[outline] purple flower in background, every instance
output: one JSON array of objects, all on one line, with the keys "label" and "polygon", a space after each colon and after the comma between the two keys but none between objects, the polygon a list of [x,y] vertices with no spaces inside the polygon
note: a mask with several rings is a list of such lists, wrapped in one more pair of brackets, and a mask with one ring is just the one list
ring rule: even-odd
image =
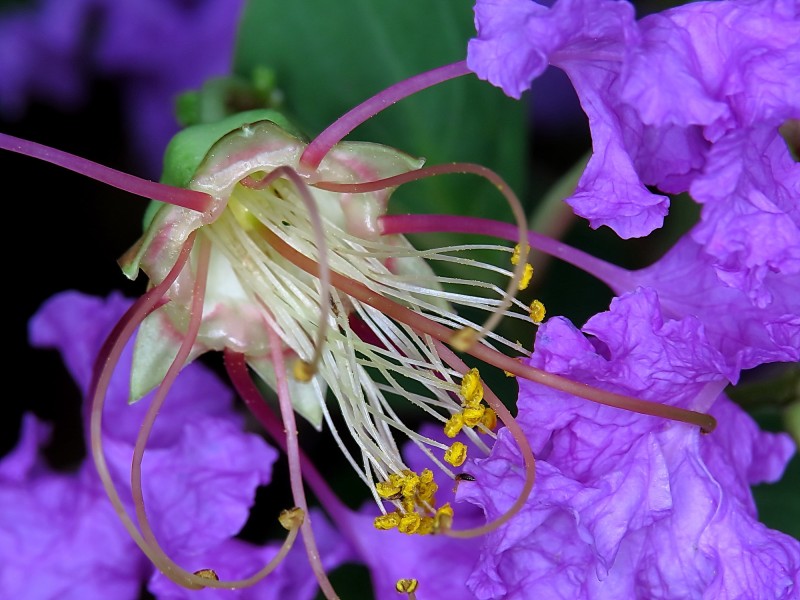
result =
[{"label": "purple flower in background", "polygon": [[[242,432],[243,419],[232,407],[233,394],[208,369],[196,364],[188,366],[181,374],[155,426],[144,461],[143,485],[148,518],[159,542],[170,555],[193,570],[214,566],[226,578],[249,576],[276,554],[279,543],[260,547],[233,539],[247,520],[257,486],[268,484],[277,453],[256,435]],[[0,564],[0,588],[15,598],[71,597],[78,598],[136,598],[144,582],[158,598],[184,598],[187,592],[156,571],[122,526],[91,463],[85,462],[73,473],[54,472],[37,453],[47,439],[47,428],[31,416],[27,416],[18,448],[0,463]],[[67,292],[50,299],[30,321],[31,344],[58,349],[85,396],[95,359],[106,336],[131,302],[116,294],[103,299]],[[103,436],[105,453],[117,488],[130,490],[131,456],[139,426],[149,399],[132,406],[127,405],[131,355],[128,347],[109,389]],[[272,576],[246,592],[262,597],[296,580],[305,565],[305,578],[311,582],[296,597],[312,598],[316,585],[301,548],[293,548],[286,563]],[[318,536],[327,551],[327,564],[332,568],[347,557],[347,549],[320,516],[314,521],[321,526]],[[220,590],[205,590],[199,597],[219,597]],[[132,512],[132,502],[125,500],[126,507]]]},{"label": "purple flower in background", "polygon": [[85,100],[90,79],[99,77],[121,82],[124,91],[123,100],[132,147],[150,175],[156,178],[161,172],[161,158],[168,142],[179,127],[174,115],[176,97],[185,91],[199,88],[208,78],[229,73],[236,28],[243,0],[41,0],[35,9],[17,9],[0,16],[0,114],[15,116],[21,114],[30,99],[73,109]]},{"label": "purple flower in background", "polygon": [[571,79],[589,120],[595,151],[569,203],[595,227],[608,225],[624,238],[645,235],[660,226],[668,207],[667,198],[647,191],[647,184],[669,193],[688,191],[703,208],[700,224],[692,236],[714,260],[714,267],[722,282],[745,291],[761,307],[771,300],[762,285],[767,273],[800,274],[800,167],[792,158],[777,130],[784,122],[800,115],[800,28],[795,2],[773,1],[691,3],[635,21],[631,4],[614,0],[558,0],[551,9],[528,0],[496,2],[478,0],[475,9],[478,37],[469,43],[468,65],[478,74],[517,98],[549,64],[562,68]]},{"label": "purple flower in background", "polygon": [[[615,299],[609,311],[591,318],[581,333],[563,318],[554,318],[540,328],[530,363],[593,385],[680,406],[707,409],[718,418],[719,428],[712,435],[703,435],[695,428],[594,405],[521,379],[518,418],[537,456],[537,483],[522,513],[512,523],[487,536],[479,563],[468,584],[477,598],[579,597],[584,598],[793,598],[800,587],[800,542],[759,524],[749,485],[777,480],[795,448],[787,435],[763,434],[749,416],[721,394],[720,355],[708,342],[699,321],[690,317],[679,320],[664,319],[655,293],[644,290]],[[489,519],[503,512],[518,494],[523,479],[518,449],[502,431],[490,457],[468,465],[477,482],[459,490],[459,496],[483,507]]]}]

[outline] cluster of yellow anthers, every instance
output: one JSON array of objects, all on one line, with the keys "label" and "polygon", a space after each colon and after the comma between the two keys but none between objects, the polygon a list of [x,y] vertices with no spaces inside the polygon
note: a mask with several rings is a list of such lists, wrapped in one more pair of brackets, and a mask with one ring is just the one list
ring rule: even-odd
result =
[{"label": "cluster of yellow anthers", "polygon": [[[478,426],[478,432],[487,433],[495,428],[497,424],[497,417],[495,411],[483,403],[484,391],[478,370],[474,368],[464,374],[461,384],[462,411],[454,413],[444,425],[444,432],[447,437],[453,438],[461,432],[464,427],[472,429]],[[444,458],[446,462],[457,467],[462,465],[467,457],[467,447],[461,441],[455,441],[446,452]]]},{"label": "cluster of yellow anthers", "polygon": [[380,498],[398,503],[399,509],[387,514],[376,517],[373,525],[380,530],[398,529],[401,533],[425,535],[448,529],[452,522],[453,510],[449,503],[435,509],[435,493],[438,489],[431,470],[425,468],[420,474],[407,469],[400,473],[392,473],[387,480],[376,483],[376,490]]},{"label": "cluster of yellow anthers", "polygon": [[[546,314],[545,308],[542,302],[534,298],[529,307],[529,312],[531,320],[538,325],[543,321]],[[522,277],[518,285],[519,292],[525,290],[528,286],[533,276],[533,266],[526,263]],[[521,251],[520,245],[518,243],[514,249],[510,261],[515,267],[519,262]]]}]

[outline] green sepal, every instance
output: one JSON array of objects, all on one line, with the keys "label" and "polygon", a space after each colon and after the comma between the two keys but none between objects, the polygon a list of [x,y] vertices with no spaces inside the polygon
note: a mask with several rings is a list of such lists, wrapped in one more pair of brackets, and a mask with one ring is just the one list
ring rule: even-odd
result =
[{"label": "green sepal", "polygon": [[304,137],[294,125],[280,112],[269,109],[255,109],[228,116],[214,123],[204,123],[187,127],[176,134],[169,143],[165,152],[161,182],[165,184],[183,188],[187,187],[210,150],[221,138],[247,124],[262,121],[271,121],[286,131],[304,140]]},{"label": "green sepal", "polygon": [[[182,343],[182,337],[175,329],[168,316],[164,313],[165,308],[161,308],[148,316],[141,324],[135,340],[134,351],[131,371],[129,404],[134,404],[159,385],[164,379],[170,366],[176,357]],[[194,348],[187,360],[187,365],[203,352],[200,348]]]}]

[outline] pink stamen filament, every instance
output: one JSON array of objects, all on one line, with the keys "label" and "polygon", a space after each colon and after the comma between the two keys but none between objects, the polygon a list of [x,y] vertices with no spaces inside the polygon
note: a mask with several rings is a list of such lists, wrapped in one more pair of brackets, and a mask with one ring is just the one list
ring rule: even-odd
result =
[{"label": "pink stamen filament", "polygon": [[288,178],[298,191],[309,215],[319,258],[320,271],[319,282],[320,286],[319,323],[315,343],[313,355],[308,364],[314,371],[319,363],[326,342],[331,302],[330,270],[327,256],[328,250],[324,232],[324,228],[316,202],[308,187],[301,177],[291,167],[281,166],[276,168],[262,179],[258,180],[248,177],[240,181],[243,185],[252,189],[263,189],[271,183],[282,176]]},{"label": "pink stamen filament", "polygon": [[[523,508],[534,486],[536,472],[535,459],[525,434],[514,418],[505,406],[488,386],[484,386],[484,398],[489,406],[493,409],[514,438],[522,455],[525,467],[525,480],[521,491],[514,504],[495,520],[480,527],[462,530],[456,530],[448,529],[445,533],[451,537],[462,538],[476,537],[490,532],[498,528],[507,522]],[[447,364],[464,375],[470,368],[447,347],[439,341],[434,342],[438,353]]]},{"label": "pink stamen filament", "polygon": [[[245,355],[226,349],[224,353],[224,362],[228,375],[235,389],[249,410],[259,422],[270,437],[283,451],[287,453],[286,437],[283,424],[266,402],[254,382],[248,369]],[[299,457],[301,462],[303,479],[307,482],[322,505],[335,522],[346,522],[349,509],[342,503],[310,460],[300,448],[298,448]],[[343,534],[348,535],[350,530],[345,530]]]},{"label": "pink stamen filament", "polygon": [[[511,224],[486,218],[432,214],[404,214],[402,215],[385,215],[378,218],[383,235],[444,232],[486,235],[516,242],[517,231]],[[627,270],[607,262],[549,237],[533,231],[527,231],[527,240],[530,247],[571,264],[605,283],[617,294],[636,288],[632,274]]]},{"label": "pink stamen filament", "polygon": [[270,352],[275,374],[280,410],[284,428],[292,494],[296,506],[303,510],[306,516],[300,529],[304,541],[309,562],[325,598],[329,600],[338,600],[338,596],[331,585],[321,561],[314,536],[303,485],[302,472],[299,449],[298,434],[290,395],[281,345],[281,340],[279,335],[268,321],[264,320],[269,340]]},{"label": "pink stamen filament", "polygon": [[[371,192],[434,176],[446,174],[473,174],[484,178],[495,186],[505,197],[516,220],[516,227],[507,225],[517,233],[515,238],[520,248],[520,256],[501,302],[493,311],[491,315],[470,341],[472,346],[478,342],[497,326],[503,318],[505,313],[511,306],[523,276],[528,257],[527,232],[524,209],[516,195],[500,176],[490,169],[479,164],[465,163],[452,163],[426,167],[371,182],[349,183],[317,182],[313,186],[327,191],[356,193]],[[466,345],[459,350],[468,350]]]},{"label": "pink stamen filament", "polygon": [[147,410],[136,439],[131,468],[131,488],[138,523],[146,541],[155,548],[161,550],[147,519],[142,486],[142,462],[147,443],[159,412],[171,388],[187,360],[198,335],[202,320],[202,311],[205,295],[211,246],[207,239],[201,237],[196,270],[195,282],[186,333],[183,338],[179,349]]},{"label": "pink stamen filament", "polygon": [[156,200],[202,213],[209,211],[212,207],[214,199],[210,195],[196,191],[167,185],[140,178],[74,155],[33,142],[0,133],[0,148],[42,160],[80,174],[85,175],[100,182],[145,198]]},{"label": "pink stamen filament", "polygon": [[420,91],[448,80],[472,73],[466,66],[466,61],[459,61],[414,76],[392,85],[350,110],[329,126],[310,143],[300,157],[299,165],[302,173],[310,173],[315,171],[332,147],[359,125],[378,113],[399,101]]},{"label": "pink stamen filament", "polygon": [[[225,588],[245,587],[253,584],[273,571],[282,561],[291,549],[298,534],[298,528],[291,529],[278,552],[258,573],[248,579],[229,581],[217,581],[201,577],[183,569],[166,556],[161,548],[144,539],[127,513],[111,476],[102,447],[102,415],[106,396],[112,375],[126,345],[143,319],[162,303],[167,292],[185,266],[189,258],[196,234],[192,232],[183,246],[175,264],[163,281],[152,288],[134,303],[116,325],[106,340],[98,356],[89,393],[91,399],[90,426],[91,453],[104,488],[120,520],[134,541],[155,566],[174,582],[193,589],[200,589],[204,587]],[[157,409],[152,411],[152,404],[145,419],[150,419],[152,427]],[[141,483],[133,486],[133,494],[141,496]],[[145,518],[146,537],[155,540]]]},{"label": "pink stamen filament", "polygon": [[[597,388],[537,369],[505,355],[483,344],[475,344],[467,351],[475,358],[516,375],[551,388],[601,404],[644,414],[697,425],[706,433],[713,431],[717,421],[710,415],[663,404],[637,399]],[[331,281],[333,286],[363,303],[373,307],[396,321],[401,322],[444,343],[449,343],[453,332],[447,327],[431,320],[374,292],[364,285],[336,272],[331,272]],[[302,255],[270,232],[263,232],[264,237],[284,258],[310,274],[316,275],[318,267],[314,261]]]}]

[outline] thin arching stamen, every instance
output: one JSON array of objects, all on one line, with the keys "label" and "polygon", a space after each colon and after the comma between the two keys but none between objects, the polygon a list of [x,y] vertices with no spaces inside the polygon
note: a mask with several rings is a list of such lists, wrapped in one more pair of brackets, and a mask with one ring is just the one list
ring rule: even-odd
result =
[{"label": "thin arching stamen", "polygon": [[319,210],[315,200],[304,180],[291,167],[281,166],[276,168],[262,179],[256,181],[250,177],[243,179],[242,184],[252,189],[263,189],[271,183],[282,176],[288,178],[298,191],[305,206],[310,219],[318,252],[320,269],[319,282],[320,287],[319,322],[312,358],[301,367],[294,370],[296,378],[307,381],[316,371],[324,350],[328,332],[331,300],[330,273],[327,242],[325,238],[324,229]]},{"label": "thin arching stamen", "polygon": [[33,142],[0,133],[0,148],[42,160],[88,177],[111,186],[145,198],[156,200],[202,213],[211,209],[214,200],[210,195],[193,190],[175,187],[140,178],[74,155]]},{"label": "thin arching stamen", "polygon": [[173,267],[162,282],[150,289],[129,308],[108,336],[98,356],[89,393],[91,399],[90,426],[91,453],[102,484],[121,522],[137,545],[153,564],[175,583],[194,589],[208,587],[223,588],[244,587],[252,585],[272,572],[289,552],[298,534],[299,524],[288,527],[289,532],[277,554],[257,573],[247,579],[228,581],[221,581],[205,578],[184,570],[164,555],[160,548],[154,548],[143,537],[126,511],[110,473],[102,447],[102,416],[106,395],[112,375],[126,345],[144,318],[162,303],[167,292],[187,263],[193,246],[196,232],[189,235]]},{"label": "thin arching stamen", "polygon": [[[196,341],[202,321],[202,312],[205,295],[211,247],[207,238],[201,238],[189,319],[186,332],[176,355],[168,369],[149,406],[141,424],[134,449],[131,468],[131,488],[137,521],[145,539],[163,558],[164,562],[172,563],[157,541],[147,518],[142,486],[142,462],[147,443],[159,412],[171,388],[187,360]],[[163,564],[160,560],[157,567]]]},{"label": "thin arching stamen", "polygon": [[[277,394],[278,394],[281,416],[283,420],[286,442],[286,450],[290,474],[290,485],[295,503],[308,515],[308,509],[303,486],[302,471],[299,449],[298,434],[287,379],[280,337],[269,322],[265,321],[270,347],[270,353],[275,373]],[[301,527],[301,532],[305,545],[309,563],[324,595],[329,600],[339,600],[326,574],[319,555],[310,520],[307,516]]]},{"label": "thin arching stamen", "polygon": [[[461,530],[446,529],[444,533],[449,536],[459,538],[468,538],[480,536],[495,530],[507,522],[523,508],[534,486],[536,472],[535,459],[526,436],[517,422],[505,406],[488,386],[484,386],[484,398],[488,405],[492,408],[511,434],[517,444],[524,461],[525,469],[525,478],[523,486],[515,502],[500,517],[480,527]],[[470,368],[448,348],[440,342],[435,341],[434,345],[442,358],[450,367],[459,371],[463,376]]]},{"label": "thin arching stamen", "polygon": [[330,125],[309,144],[301,156],[299,163],[302,173],[315,171],[331,148],[355,128],[383,110],[401,100],[422,90],[451,79],[473,73],[467,68],[466,61],[459,61],[414,76],[392,85],[350,110]]},{"label": "thin arching stamen", "polygon": [[[517,231],[512,224],[485,218],[440,214],[403,214],[401,215],[384,215],[377,219],[383,235],[444,232],[486,235],[516,242]],[[604,282],[617,294],[636,288],[631,272],[549,237],[533,231],[527,231],[527,240],[530,247],[568,263]]]},{"label": "thin arching stamen", "polygon": [[489,181],[501,192],[508,202],[516,221],[516,229],[518,245],[520,250],[519,259],[514,266],[513,274],[500,303],[479,330],[461,330],[451,335],[449,343],[461,351],[467,351],[489,333],[494,330],[503,318],[505,313],[512,305],[526,269],[529,246],[527,242],[527,228],[524,210],[515,193],[497,173],[479,164],[467,163],[451,163],[422,168],[390,177],[369,182],[361,182],[352,184],[327,182],[318,182],[313,185],[318,188],[334,192],[347,192],[356,193],[371,192],[438,175],[459,173],[464,174],[474,174],[482,177]]},{"label": "thin arching stamen", "polygon": [[[716,428],[716,419],[710,415],[659,403],[638,399],[597,388],[526,365],[483,344],[477,344],[468,350],[469,354],[482,361],[529,380],[597,403],[639,413],[697,425],[707,434]],[[395,320],[406,324],[419,332],[425,333],[445,343],[449,343],[452,337],[452,330],[374,292],[364,285],[339,273],[331,272],[331,281],[333,286],[363,303],[373,307]],[[271,232],[264,232],[265,239],[285,258],[311,275],[316,275],[318,267],[314,261],[296,251]]]},{"label": "thin arching stamen", "polygon": [[[224,366],[235,389],[247,407],[262,426],[270,437],[283,451],[287,454],[286,436],[283,425],[278,417],[264,399],[254,382],[248,369],[245,355],[238,353],[226,348],[224,352]],[[339,499],[310,460],[304,453],[302,449],[298,449],[299,457],[302,464],[302,475],[313,491],[318,500],[334,521],[345,522],[347,518],[348,509]],[[344,533],[348,535],[349,531],[345,529]]]}]

